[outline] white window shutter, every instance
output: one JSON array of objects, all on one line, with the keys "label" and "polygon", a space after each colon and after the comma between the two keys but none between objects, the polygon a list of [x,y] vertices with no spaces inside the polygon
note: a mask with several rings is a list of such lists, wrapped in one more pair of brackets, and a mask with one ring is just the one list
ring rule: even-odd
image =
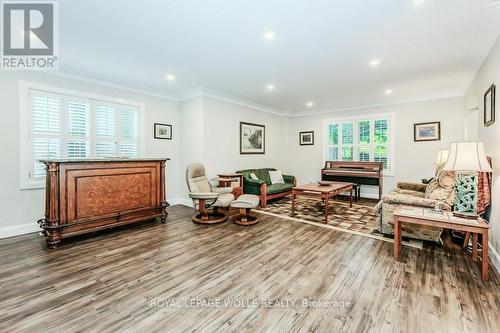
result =
[{"label": "white window shutter", "polygon": [[27,128],[26,133],[29,140],[29,148],[22,152],[28,159],[23,171],[26,170],[27,182],[28,186],[40,183],[45,175],[45,165],[37,161],[41,159],[111,157],[116,156],[139,157],[141,152],[140,137],[140,107],[130,105],[108,102],[104,99],[78,97],[79,94],[69,95],[62,91],[46,89],[42,91],[34,88],[28,88],[27,97],[28,114],[26,124]]},{"label": "white window shutter", "polygon": [[67,99],[66,110],[68,118],[67,129],[67,149],[66,153],[69,158],[85,158],[90,157],[90,144],[89,140],[90,132],[90,103],[84,100],[72,99]]},{"label": "white window shutter", "polygon": [[95,109],[95,124],[96,128],[95,130],[96,136],[101,137],[115,137],[115,125],[116,111],[114,107],[105,105],[97,105]]},{"label": "white window shutter", "polygon": [[120,155],[128,157],[135,157],[139,156],[138,129],[139,113],[137,109],[127,108],[122,108],[120,111]]},{"label": "white window shutter", "polygon": [[33,124],[33,130],[34,134],[54,134],[58,135],[60,131],[60,107],[61,101],[59,97],[46,95],[41,93],[31,93],[32,98]]},{"label": "white window shutter", "polygon": [[111,157],[117,155],[116,146],[116,122],[117,112],[115,106],[107,104],[96,104],[95,109],[95,157]]},{"label": "white window shutter", "polygon": [[59,158],[61,150],[60,147],[60,130],[61,124],[60,120],[62,99],[58,96],[54,96],[40,92],[32,92],[30,95],[31,99],[32,115],[32,132],[30,136],[32,141],[32,171],[30,171],[31,178],[41,177],[45,176],[45,164],[38,162],[39,159]]}]

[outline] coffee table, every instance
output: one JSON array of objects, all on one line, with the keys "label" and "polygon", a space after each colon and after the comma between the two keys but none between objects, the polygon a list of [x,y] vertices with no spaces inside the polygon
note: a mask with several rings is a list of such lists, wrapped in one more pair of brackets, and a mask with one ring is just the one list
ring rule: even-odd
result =
[{"label": "coffee table", "polygon": [[317,184],[319,183],[314,183],[297,186],[292,189],[292,214],[294,214],[295,206],[295,200],[297,196],[305,196],[314,197],[322,199],[324,206],[324,218],[323,223],[327,224],[328,220],[328,209],[329,199],[341,193],[349,191],[350,193],[350,208],[352,205],[353,183],[341,182],[328,182],[331,183],[327,186]]}]

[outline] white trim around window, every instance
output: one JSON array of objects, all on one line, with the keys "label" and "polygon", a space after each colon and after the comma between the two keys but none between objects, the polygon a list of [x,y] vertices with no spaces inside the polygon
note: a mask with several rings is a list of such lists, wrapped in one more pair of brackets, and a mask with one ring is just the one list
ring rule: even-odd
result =
[{"label": "white trim around window", "polygon": [[[134,110],[138,117],[137,122],[137,137],[134,141],[137,145],[137,149],[138,157],[144,156],[145,148],[145,104],[123,99],[99,95],[31,82],[25,81],[19,81],[19,103],[20,125],[20,189],[33,189],[42,188],[46,185],[44,177],[34,177],[33,160],[33,110],[31,94],[36,93],[45,96],[53,96],[60,99],[61,107],[60,125],[61,127],[59,135],[54,136],[59,139],[58,145],[66,145],[68,138],[73,141],[79,141],[83,140],[88,141],[88,148],[91,152],[89,157],[95,157],[96,148],[95,111],[94,113],[95,105],[102,104],[111,104],[117,106],[124,110]],[[68,128],[67,119],[67,104],[68,99],[77,104],[83,102],[75,107],[85,107],[86,103],[90,109],[89,122],[90,131],[88,134],[84,128],[79,136],[70,136],[62,131]],[[115,123],[116,139],[120,144],[121,136],[117,133],[119,132],[119,120]],[[116,151],[116,155],[119,156],[121,152]],[[74,146],[78,149],[78,143]],[[77,126],[79,119],[76,119]],[[67,157],[64,153],[62,157]],[[65,147],[60,150],[64,151]],[[47,136],[51,136],[50,132]]]},{"label": "white trim around window", "polygon": [[344,146],[352,147],[354,162],[359,160],[358,148],[363,145],[357,142],[358,138],[358,130],[357,123],[363,121],[370,121],[370,143],[364,146],[370,150],[370,162],[374,159],[373,155],[374,139],[373,141],[374,131],[374,121],[386,119],[388,120],[388,132],[389,134],[387,147],[388,149],[388,167],[383,172],[383,176],[395,176],[396,172],[395,162],[395,124],[396,118],[394,112],[389,112],[391,113],[369,114],[349,117],[345,117],[323,120],[323,165],[329,158],[328,148],[333,146],[329,144],[329,124],[339,124],[337,151],[341,159],[342,137],[340,127],[342,123],[353,123],[353,143],[344,144]]}]

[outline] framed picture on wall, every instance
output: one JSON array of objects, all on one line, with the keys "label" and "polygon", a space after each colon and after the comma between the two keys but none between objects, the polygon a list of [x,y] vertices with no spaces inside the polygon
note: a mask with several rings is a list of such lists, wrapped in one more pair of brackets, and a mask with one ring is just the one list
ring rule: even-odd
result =
[{"label": "framed picture on wall", "polygon": [[494,84],[492,84],[489,88],[484,95],[484,126],[486,127],[492,125],[495,121],[495,92],[496,88]]},{"label": "framed picture on wall", "polygon": [[424,123],[418,123],[414,124],[414,142],[431,141],[437,141],[441,140],[441,133],[440,122],[428,122]]},{"label": "framed picture on wall", "polygon": [[265,154],[265,126],[263,125],[248,123],[244,122],[240,122],[240,154]]},{"label": "framed picture on wall", "polygon": [[167,124],[155,123],[154,124],[154,138],[157,139],[162,139],[171,140],[172,138],[172,125]]},{"label": "framed picture on wall", "polygon": [[301,146],[306,145],[314,145],[314,131],[305,131],[303,132],[299,132],[299,143]]}]

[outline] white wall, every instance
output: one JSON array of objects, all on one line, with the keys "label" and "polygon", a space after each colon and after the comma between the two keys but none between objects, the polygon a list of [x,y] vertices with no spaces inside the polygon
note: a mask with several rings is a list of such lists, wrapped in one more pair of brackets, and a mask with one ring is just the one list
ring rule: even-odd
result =
[{"label": "white wall", "polygon": [[[176,102],[121,90],[82,81],[55,76],[39,72],[11,72],[3,71],[0,75],[0,99],[1,103],[0,114],[0,135],[1,149],[0,178],[0,210],[2,214],[0,221],[0,228],[15,226],[29,225],[36,227],[36,220],[44,216],[44,189],[20,190],[19,182],[20,154],[19,144],[20,140],[20,126],[18,101],[19,79],[58,87],[144,103],[146,108],[145,128],[146,132],[145,153],[147,157],[169,157],[173,159],[167,163],[167,198],[176,198],[179,194],[179,187],[178,178],[179,170],[178,149],[179,133],[176,129],[178,124],[178,106]],[[173,124],[173,140],[158,140],[153,138],[153,122]],[[10,231],[0,231],[0,236]]]},{"label": "white wall", "polygon": [[[478,140],[484,142],[486,154],[492,157],[493,169],[492,196],[492,205],[488,215],[491,227],[490,241],[491,247],[495,250],[494,258],[497,268],[500,270],[500,233],[500,118],[500,104],[498,101],[500,98],[500,38],[498,40],[480,69],[467,93],[468,98],[476,98],[480,109],[477,125],[477,132]],[[492,84],[496,84],[496,122],[488,127],[484,127],[483,122],[483,96],[486,91]]]},{"label": "white wall", "polygon": [[[273,167],[282,170],[285,174],[291,172],[291,167],[288,161],[288,117],[279,116],[263,112],[243,106],[207,97],[204,101],[205,118],[204,153],[204,162],[210,175],[219,172],[233,172],[240,169]],[[240,155],[240,142],[239,135],[240,121],[258,124],[265,126],[265,154]]]},{"label": "white wall", "polygon": [[182,101],[179,107],[179,131],[181,134],[180,144],[179,177],[179,196],[184,199],[188,199],[188,191],[185,179],[185,170],[188,163],[198,162],[203,163],[204,159],[204,146],[203,142],[205,130],[204,125],[204,114],[203,109],[204,101],[203,97],[197,97],[188,100]]},{"label": "white wall", "polygon": [[[215,177],[217,173],[226,172],[233,172],[240,169],[253,168],[274,167],[280,169],[285,173],[291,173],[291,166],[289,162],[289,142],[288,138],[289,118],[263,112],[246,106],[206,96],[202,96],[181,102],[180,111],[181,130],[183,134],[181,141],[181,158],[180,169],[182,173],[181,196],[187,198],[187,185],[185,185],[183,172],[189,163],[200,162],[204,164],[209,178]],[[239,147],[239,127],[240,121],[265,125],[265,154],[241,155]]]},{"label": "white wall", "polygon": [[[299,183],[313,182],[320,179],[320,170],[323,166],[324,160],[324,149],[323,145],[324,131],[323,122],[328,119],[343,118],[365,115],[391,113],[395,113],[395,176],[384,176],[384,194],[395,188],[398,181],[419,181],[423,178],[433,177],[435,160],[438,149],[449,147],[450,142],[464,140],[464,99],[459,97],[436,100],[388,106],[383,106],[354,110],[328,113],[292,118],[290,133],[292,145],[291,158],[292,156],[293,173],[298,179]],[[441,121],[441,141],[425,142],[413,142],[413,123],[427,122],[431,121]],[[315,146],[298,146],[298,132],[309,130],[315,131]],[[362,190],[362,195],[369,196],[378,196],[377,188],[364,186]]]}]

